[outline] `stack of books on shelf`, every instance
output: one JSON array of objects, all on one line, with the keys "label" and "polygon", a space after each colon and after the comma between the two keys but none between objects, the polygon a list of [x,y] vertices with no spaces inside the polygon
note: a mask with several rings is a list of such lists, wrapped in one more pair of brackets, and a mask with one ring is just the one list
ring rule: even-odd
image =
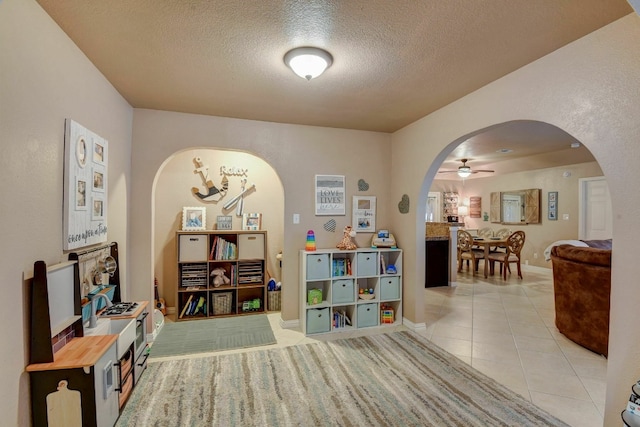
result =
[{"label": "stack of books on shelf", "polygon": [[255,284],[259,284],[263,283],[263,276],[262,261],[256,261],[254,262],[247,262],[239,263],[238,267],[237,280],[238,285]]},{"label": "stack of books on shelf", "polygon": [[191,294],[188,299],[183,308],[180,314],[179,318],[183,318],[184,315],[191,316],[196,315],[201,313],[206,315],[206,300],[204,296],[197,297],[197,295]]},{"label": "stack of books on shelf", "polygon": [[235,260],[237,257],[237,244],[230,242],[219,236],[215,236],[211,249],[210,254],[210,260]]},{"label": "stack of books on shelf", "polygon": [[333,270],[332,276],[336,277],[337,276],[345,276],[345,275],[349,276],[352,274],[351,265],[351,260],[348,258],[334,258],[333,261],[332,272]]},{"label": "stack of books on shelf", "polygon": [[186,287],[193,287],[206,286],[207,282],[206,278],[207,276],[207,264],[183,264],[181,267],[181,286]]},{"label": "stack of books on shelf", "polygon": [[340,328],[344,328],[345,326],[349,326],[351,325],[351,321],[350,319],[344,311],[334,311],[333,316],[333,328],[335,329]]}]

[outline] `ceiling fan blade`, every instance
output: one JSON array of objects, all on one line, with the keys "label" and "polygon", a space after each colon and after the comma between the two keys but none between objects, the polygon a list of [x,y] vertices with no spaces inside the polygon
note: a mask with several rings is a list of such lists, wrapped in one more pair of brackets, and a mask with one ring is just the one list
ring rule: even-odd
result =
[{"label": "ceiling fan blade", "polygon": [[472,173],[478,173],[482,172],[489,173],[493,173],[496,171],[492,170],[473,170],[472,168]]},{"label": "ceiling fan blade", "polygon": [[455,170],[448,170],[444,171],[438,171],[438,173],[456,173],[459,171]]}]

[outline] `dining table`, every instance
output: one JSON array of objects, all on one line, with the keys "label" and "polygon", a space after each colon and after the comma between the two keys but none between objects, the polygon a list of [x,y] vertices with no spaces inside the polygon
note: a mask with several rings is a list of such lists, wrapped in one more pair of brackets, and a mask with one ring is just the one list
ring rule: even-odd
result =
[{"label": "dining table", "polygon": [[505,247],[509,238],[504,238],[494,237],[486,238],[474,237],[474,246],[484,249],[484,277],[487,278],[489,270],[489,262],[488,257],[492,246],[493,247],[501,246]]}]

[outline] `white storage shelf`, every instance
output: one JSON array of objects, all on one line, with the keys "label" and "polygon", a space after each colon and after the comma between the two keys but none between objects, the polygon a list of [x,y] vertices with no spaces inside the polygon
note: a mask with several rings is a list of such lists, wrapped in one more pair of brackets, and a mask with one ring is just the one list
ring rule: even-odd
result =
[{"label": "white storage shelf", "polygon": [[[312,251],[300,250],[300,320],[303,332],[307,335],[332,332],[342,332],[351,329],[380,326],[394,326],[402,323],[402,250],[394,248],[360,248],[350,251],[331,249]],[[322,295],[319,303],[309,304],[309,290],[318,290]],[[360,293],[360,289],[373,290],[373,297],[369,299]],[[386,318],[382,315],[384,309],[388,310]],[[393,317],[389,318],[391,312]]]}]

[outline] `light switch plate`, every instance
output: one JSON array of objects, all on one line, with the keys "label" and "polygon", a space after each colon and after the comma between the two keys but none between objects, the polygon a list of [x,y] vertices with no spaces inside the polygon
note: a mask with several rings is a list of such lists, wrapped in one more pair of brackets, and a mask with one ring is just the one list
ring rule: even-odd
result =
[{"label": "light switch plate", "polygon": [[300,222],[300,214],[293,214],[293,224],[299,224]]},{"label": "light switch plate", "polygon": [[569,214],[563,214],[563,220],[569,220]]}]

